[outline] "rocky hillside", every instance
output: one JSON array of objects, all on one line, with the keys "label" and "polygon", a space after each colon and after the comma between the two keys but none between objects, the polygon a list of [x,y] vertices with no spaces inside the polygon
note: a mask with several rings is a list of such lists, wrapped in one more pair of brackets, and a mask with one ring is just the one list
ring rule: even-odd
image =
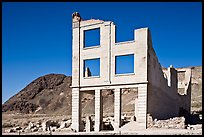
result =
[{"label": "rocky hillside", "polygon": [[198,66],[200,67],[193,67],[192,70],[192,87],[191,102],[191,110],[194,111],[201,111],[202,109],[202,66]]},{"label": "rocky hillside", "polygon": [[[13,112],[22,113],[26,113],[49,114],[62,114],[71,115],[71,88],[70,88],[72,80],[70,76],[66,76],[62,74],[47,74],[49,75],[42,76],[33,81],[18,93],[5,102],[2,107],[2,112],[7,113]],[[202,110],[202,66],[198,67],[193,67],[192,74],[193,72],[192,79],[192,109],[197,111]],[[122,91],[122,112],[128,112],[132,113],[134,110],[134,101],[137,95],[137,89],[126,89]],[[87,94],[82,94],[82,114],[89,113],[94,113],[94,96],[93,92],[87,92]],[[113,108],[113,102],[114,100],[113,91],[109,90],[105,90],[107,91],[103,91],[103,103],[104,113],[113,113],[114,109]]]},{"label": "rocky hillside", "polygon": [[70,89],[71,82],[71,78],[61,74],[49,74],[38,78],[32,82],[23,89],[18,93],[5,102],[2,107],[2,112],[8,112],[12,111],[20,113],[53,113],[70,112],[71,110],[71,87]]}]

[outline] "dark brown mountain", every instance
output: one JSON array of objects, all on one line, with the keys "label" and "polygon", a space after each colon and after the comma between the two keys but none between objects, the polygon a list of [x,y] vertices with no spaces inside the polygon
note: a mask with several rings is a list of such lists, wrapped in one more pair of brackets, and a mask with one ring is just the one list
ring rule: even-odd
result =
[{"label": "dark brown mountain", "polygon": [[47,74],[49,75],[42,76],[33,81],[18,93],[5,102],[2,107],[2,112],[12,112],[10,111],[21,113],[33,113],[37,111],[39,113],[49,113],[61,111],[71,111],[70,105],[71,99],[71,87],[70,89],[71,81],[71,77],[68,77],[62,74]]},{"label": "dark brown mountain", "polygon": [[[18,93],[12,97],[2,105],[2,112],[7,113],[28,113],[49,114],[64,114],[71,115],[71,90],[70,86],[72,81],[71,76],[66,76],[62,74],[47,74],[49,75],[42,76],[33,81]],[[202,110],[202,66],[197,67],[193,67],[192,72],[192,111],[198,111]],[[134,97],[136,90],[131,90],[134,92],[129,92],[129,90],[123,90],[122,99],[122,112],[134,112]],[[82,113],[94,113],[94,92],[89,92],[86,94],[82,94]],[[113,113],[113,104],[114,98],[113,93],[110,89],[109,91],[103,91],[104,113]]]}]

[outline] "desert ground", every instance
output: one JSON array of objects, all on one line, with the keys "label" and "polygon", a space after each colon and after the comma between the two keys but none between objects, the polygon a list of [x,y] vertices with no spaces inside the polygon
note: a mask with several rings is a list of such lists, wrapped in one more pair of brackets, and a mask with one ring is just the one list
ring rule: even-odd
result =
[{"label": "desert ground", "polygon": [[[139,129],[134,131],[122,131],[120,130],[116,132],[117,131],[111,130],[103,130],[99,132],[92,131],[90,132],[76,132],[72,131],[70,124],[67,127],[65,126],[62,128],[51,127],[51,130],[45,131],[40,130],[36,131],[35,132],[35,128],[28,130],[28,128],[30,125],[30,123],[39,123],[45,121],[51,120],[60,122],[64,121],[68,121],[72,119],[70,115],[53,115],[33,114],[2,114],[2,134],[5,135],[202,135],[202,124],[192,125],[185,129],[172,129],[152,128],[148,128],[144,130]],[[10,129],[15,129],[15,131],[13,131],[9,132]],[[21,126],[21,130],[18,130],[19,126],[20,128]],[[27,129],[27,131],[25,130],[23,131],[22,129]],[[134,128],[130,126],[129,128]],[[37,127],[41,128],[38,126],[37,126]]]}]

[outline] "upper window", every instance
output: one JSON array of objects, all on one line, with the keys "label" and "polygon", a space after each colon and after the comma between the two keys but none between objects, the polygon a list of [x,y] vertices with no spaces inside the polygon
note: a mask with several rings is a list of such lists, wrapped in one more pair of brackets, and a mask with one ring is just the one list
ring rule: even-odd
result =
[{"label": "upper window", "polygon": [[134,54],[127,54],[129,55],[124,55],[116,56],[115,59],[115,74],[121,74],[134,73]]},{"label": "upper window", "polygon": [[128,27],[120,27],[119,25],[118,23],[117,26],[119,26],[119,27],[116,27],[115,40],[116,43],[130,41],[134,40],[134,31],[132,29],[128,29]]},{"label": "upper window", "polygon": [[96,46],[100,45],[100,28],[95,28],[97,29],[85,30],[84,33],[84,47],[86,48],[87,47]]}]

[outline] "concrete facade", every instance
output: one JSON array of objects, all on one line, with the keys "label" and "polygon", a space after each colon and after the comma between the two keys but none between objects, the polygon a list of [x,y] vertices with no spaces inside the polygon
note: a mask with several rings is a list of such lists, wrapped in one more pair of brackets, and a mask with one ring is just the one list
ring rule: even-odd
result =
[{"label": "concrete facade", "polygon": [[[184,71],[185,73],[185,80],[183,79],[178,85],[177,72],[178,71],[171,66],[166,70],[162,70],[153,48],[152,45],[150,32],[148,28],[142,28],[134,31],[134,41],[129,41],[116,43],[115,38],[115,26],[113,22],[92,19],[90,20],[82,20],[79,14],[75,12],[72,16],[72,128],[78,132],[83,130],[80,125],[81,119],[80,96],[79,92],[87,91],[91,91],[95,92],[95,120],[94,131],[98,132],[102,130],[102,118],[103,114],[102,109],[102,94],[101,96],[102,89],[114,89],[114,130],[118,131],[121,126],[121,89],[126,88],[138,88],[138,97],[135,106],[135,116],[139,127],[145,129],[147,126],[147,114],[149,113],[156,118],[165,118],[179,115],[179,108],[184,108],[189,110],[189,101],[180,101],[189,98],[190,91],[191,71],[189,70]],[[134,54],[134,73],[124,74],[116,74],[115,65],[116,64],[115,60],[116,56],[127,55],[129,54]],[[93,29],[100,28],[100,45],[96,45],[91,47],[84,47],[84,31]],[[87,71],[85,73],[84,61],[88,59],[93,59],[96,58],[100,58],[100,76],[89,76]],[[177,92],[178,89],[184,88],[185,97]],[[185,83],[183,86],[182,82]]]}]

